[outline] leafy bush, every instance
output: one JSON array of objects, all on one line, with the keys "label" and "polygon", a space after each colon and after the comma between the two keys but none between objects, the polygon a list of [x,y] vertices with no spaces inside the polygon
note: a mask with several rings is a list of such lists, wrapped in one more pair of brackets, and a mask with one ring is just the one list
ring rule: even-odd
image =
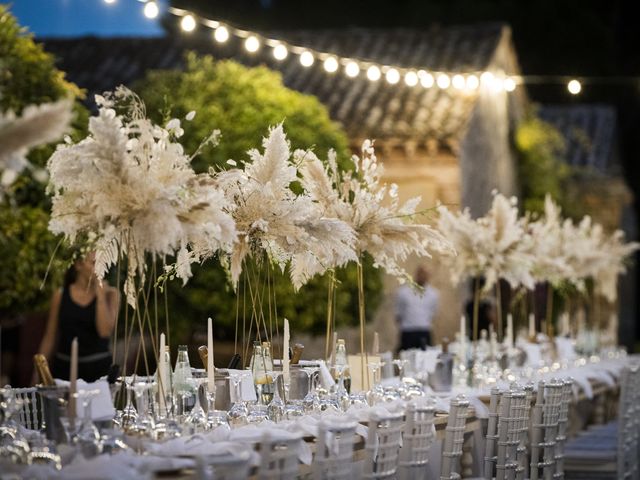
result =
[{"label": "leafy bush", "polygon": [[[312,145],[319,158],[324,158],[331,147],[337,150],[343,169],[349,154],[346,137],[338,125],[331,121],[326,110],[315,97],[304,95],[283,86],[280,74],[263,67],[248,68],[232,61],[216,61],[210,56],[199,57],[194,54],[187,54],[185,71],[156,71],[148,73],[145,79],[134,87],[146,103],[148,114],[157,121],[169,116],[183,117],[193,109],[198,113],[188,125],[182,138],[188,151],[194,151],[213,128],[220,129],[222,136],[220,144],[215,148],[205,150],[193,163],[197,171],[204,171],[211,165],[223,166],[227,159],[247,160],[246,150],[260,147],[261,140],[267,133],[267,127],[284,121],[285,130],[293,148],[307,148]],[[168,286],[169,307],[172,324],[172,342],[178,341],[177,337],[188,338],[196,321],[202,327],[207,316],[215,316],[217,324],[225,330],[216,335],[232,337],[235,327],[237,297],[228,284],[225,273],[215,260],[194,268],[194,275],[185,288],[171,281]],[[295,323],[297,329],[319,333],[324,331],[327,297],[327,278],[316,278],[295,294],[289,280],[280,272],[273,272],[279,318],[285,316]],[[357,300],[356,267],[352,266],[337,272],[339,283],[336,295],[336,319],[339,324],[357,324]],[[372,314],[377,306],[382,285],[380,273],[367,261],[365,275],[368,313]]]},{"label": "leafy bush", "polygon": [[[2,252],[0,259],[0,314],[7,315],[45,309],[52,289],[58,284],[63,262],[59,261],[52,263],[51,276],[44,289],[39,289],[58,241],[47,230],[49,215],[49,202],[45,192],[45,186],[25,171],[12,186],[9,198],[0,199],[0,248]],[[34,42],[32,35],[19,25],[6,6],[0,5],[0,111],[12,110],[18,113],[27,105],[53,101],[65,97],[81,98],[82,92],[78,87],[66,81],[63,73],[55,68],[54,58]],[[80,104],[76,103],[73,137],[81,135],[86,126],[88,113]],[[40,167],[44,166],[54,147],[47,146],[36,149],[29,154],[29,159],[33,165]]]}]

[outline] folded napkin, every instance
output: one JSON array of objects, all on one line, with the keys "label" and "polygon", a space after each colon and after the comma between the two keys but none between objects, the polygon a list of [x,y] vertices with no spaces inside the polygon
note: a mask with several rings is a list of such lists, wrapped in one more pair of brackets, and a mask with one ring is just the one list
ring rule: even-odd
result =
[{"label": "folded napkin", "polygon": [[297,439],[296,451],[299,461],[306,465],[310,465],[312,460],[312,453],[309,445],[303,440],[303,436],[299,433],[290,432],[276,427],[270,422],[263,422],[260,424],[254,424],[248,425],[232,430],[229,437],[231,441],[253,445],[260,443],[267,434],[271,440],[286,440]]}]

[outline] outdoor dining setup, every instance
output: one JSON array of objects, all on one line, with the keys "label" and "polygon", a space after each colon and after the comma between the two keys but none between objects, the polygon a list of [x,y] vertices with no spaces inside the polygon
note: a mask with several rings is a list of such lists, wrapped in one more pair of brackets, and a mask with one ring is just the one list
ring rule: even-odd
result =
[{"label": "outdoor dining setup", "polygon": [[[67,138],[47,162],[53,199],[50,229],[95,255],[95,282],[100,282],[111,266],[116,266],[125,309],[124,348],[139,348],[150,341],[156,367],[130,372],[115,365],[97,382],[85,382],[78,374],[79,339],[71,341],[69,382],[54,379],[44,355],[34,357],[39,384],[30,388],[2,388],[0,460],[3,474],[29,478],[133,478],[165,475],[180,478],[443,478],[583,478],[592,468],[594,445],[587,440],[598,434],[597,455],[605,454],[611,479],[637,475],[639,362],[617,347],[601,317],[585,322],[585,306],[564,313],[556,324],[549,315],[542,330],[531,313],[518,330],[511,315],[496,304],[498,322],[478,332],[478,300],[503,282],[524,296],[539,283],[572,285],[575,290],[615,300],[617,277],[636,244],[624,242],[619,232],[609,236],[587,217],[578,224],[562,219],[559,209],[549,197],[542,217],[519,214],[516,200],[495,193],[492,208],[480,219],[440,206],[436,224],[421,223],[414,199],[401,204],[395,187],[384,183],[372,141],[364,142],[361,158],[353,156],[354,169],[340,173],[331,154],[325,166],[311,150],[291,152],[282,124],[271,129],[261,151],[253,150],[244,162],[228,160],[229,168],[196,175],[179,141],[185,126],[178,118],[158,126],[145,117],[142,101],[130,90],[122,88],[96,99],[101,109],[90,121],[88,137],[76,143]],[[371,346],[365,343],[362,257],[371,254],[376,266],[405,281],[408,276],[402,265],[411,256],[426,256],[437,250],[447,260],[453,283],[476,277],[472,319],[462,317],[455,341],[434,347],[381,353],[377,333]],[[199,362],[189,357],[188,345],[179,346],[174,362],[166,339],[169,332],[158,324],[155,288],[178,277],[188,289],[191,264],[220,259],[228,269],[231,284],[250,306],[235,357],[227,369],[217,365],[214,347],[215,318],[207,320],[207,345],[198,345]],[[360,352],[347,352],[328,303],[325,358],[304,358],[304,346],[296,343],[296,319],[280,318],[270,303],[278,300],[263,281],[275,267],[287,272],[297,290],[312,277],[350,262],[359,264]],[[580,411],[583,400],[596,406],[590,411]],[[218,131],[204,141],[217,141]],[[329,296],[339,285],[331,282]]]}]

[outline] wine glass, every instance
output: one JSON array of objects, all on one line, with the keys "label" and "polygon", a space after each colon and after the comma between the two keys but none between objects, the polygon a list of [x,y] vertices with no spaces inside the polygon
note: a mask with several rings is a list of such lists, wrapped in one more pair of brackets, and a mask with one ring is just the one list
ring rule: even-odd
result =
[{"label": "wine glass", "polygon": [[406,365],[408,364],[408,360],[404,359],[396,359],[392,362],[398,369],[398,374],[400,381],[400,383],[404,383]]},{"label": "wine glass", "polygon": [[132,387],[135,394],[138,413],[136,419],[132,425],[132,430],[139,435],[149,435],[153,431],[154,425],[153,419],[149,414],[148,393],[153,385],[144,381],[139,381],[134,383]]},{"label": "wine glass", "polygon": [[80,390],[73,395],[82,402],[84,416],[77,434],[77,442],[84,457],[89,458],[99,455],[102,451],[102,442],[100,434],[92,419],[92,411],[91,407],[93,398],[100,394],[100,390],[96,389],[92,390]]},{"label": "wine glass", "polygon": [[316,390],[316,383],[319,375],[319,371],[317,366],[304,366],[303,369],[308,376],[308,390],[303,400],[303,405],[305,413],[311,413],[319,411],[320,407],[319,402],[319,397]]},{"label": "wine glass", "polygon": [[279,388],[278,387],[278,383],[282,377],[282,372],[273,372],[274,382],[275,387],[274,392],[273,398],[268,405],[269,418],[276,423],[281,421],[283,419],[285,412],[285,403],[280,396]]},{"label": "wine glass", "polygon": [[125,430],[132,425],[135,421],[138,413],[132,402],[133,388],[134,377],[133,376],[128,384],[125,376],[123,380],[126,398],[126,403],[121,415],[120,416],[120,421],[121,425]]},{"label": "wine glass", "polygon": [[246,403],[243,401],[241,387],[242,377],[242,373],[230,373],[230,380],[234,394],[234,402],[229,412],[229,421],[232,426],[241,426],[247,424],[248,409]]},{"label": "wine glass", "polygon": [[190,381],[195,391],[195,405],[187,417],[186,422],[191,425],[194,432],[201,432],[207,429],[207,416],[200,403],[200,392],[202,385],[206,382],[206,378],[192,378]]},{"label": "wine glass", "polygon": [[382,364],[379,362],[371,362],[367,364],[370,373],[373,379],[374,386],[369,393],[369,404],[373,406],[378,403],[384,399],[385,392],[380,383],[380,372]]},{"label": "wine glass", "polygon": [[336,388],[335,394],[335,398],[337,403],[339,407],[342,411],[346,411],[350,405],[350,401],[349,394],[345,386],[344,379],[344,373],[348,367],[345,365],[335,365],[335,369],[338,375],[338,384]]},{"label": "wine glass", "polygon": [[269,420],[269,415],[268,406],[259,403],[255,403],[248,407],[249,411],[247,421],[250,424],[257,424],[267,420]]}]

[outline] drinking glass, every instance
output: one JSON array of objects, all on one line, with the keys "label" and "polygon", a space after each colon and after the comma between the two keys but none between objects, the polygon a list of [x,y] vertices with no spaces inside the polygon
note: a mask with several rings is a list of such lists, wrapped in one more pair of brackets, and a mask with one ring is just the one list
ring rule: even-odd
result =
[{"label": "drinking glass", "polygon": [[247,424],[248,409],[246,403],[243,401],[241,387],[242,377],[242,373],[230,373],[230,380],[234,394],[234,402],[229,412],[229,423],[233,426],[241,426]]},{"label": "drinking glass", "polygon": [[373,379],[374,386],[369,392],[369,404],[372,406],[384,400],[385,393],[383,388],[380,382],[380,372],[382,364],[379,362],[371,362],[367,364],[370,373]]},{"label": "drinking glass", "polygon": [[190,381],[195,391],[195,405],[187,417],[187,422],[192,428],[194,432],[201,432],[207,429],[207,416],[200,402],[200,390],[202,386],[207,380],[204,378],[192,378]]},{"label": "drinking glass", "polygon": [[345,365],[334,365],[339,378],[335,393],[336,402],[340,410],[345,411],[349,408],[350,404],[350,400],[348,391],[345,387],[344,378],[344,373],[348,367]]},{"label": "drinking glass", "polygon": [[91,458],[99,455],[102,451],[102,442],[100,434],[92,419],[92,401],[96,396],[100,394],[100,390],[95,389],[93,390],[79,390],[75,395],[82,403],[84,412],[83,419],[77,434],[77,441],[81,452],[85,458]]},{"label": "drinking glass", "polygon": [[209,430],[213,430],[219,427],[230,428],[229,421],[229,413],[223,410],[209,410],[207,417],[207,426]]},{"label": "drinking glass", "polygon": [[269,420],[268,406],[262,404],[256,403],[248,407],[249,412],[248,415],[247,420],[249,424],[257,424],[267,420]]},{"label": "drinking glass", "polygon": [[281,381],[282,373],[280,372],[273,372],[274,384],[275,388],[273,398],[268,405],[269,419],[277,423],[283,420],[285,412],[285,404],[280,395],[278,386],[278,382]]},{"label": "drinking glass", "polygon": [[319,372],[318,367],[314,366],[304,366],[303,369],[308,376],[308,390],[303,400],[303,406],[306,413],[311,413],[319,411],[320,407],[319,401],[319,397],[316,390],[316,383],[318,378]]},{"label": "drinking glass", "polygon": [[153,430],[154,426],[153,418],[149,414],[149,407],[148,394],[153,385],[145,381],[137,381],[132,386],[136,399],[136,404],[138,412],[136,419],[132,425],[132,430],[139,435],[150,435]]}]

